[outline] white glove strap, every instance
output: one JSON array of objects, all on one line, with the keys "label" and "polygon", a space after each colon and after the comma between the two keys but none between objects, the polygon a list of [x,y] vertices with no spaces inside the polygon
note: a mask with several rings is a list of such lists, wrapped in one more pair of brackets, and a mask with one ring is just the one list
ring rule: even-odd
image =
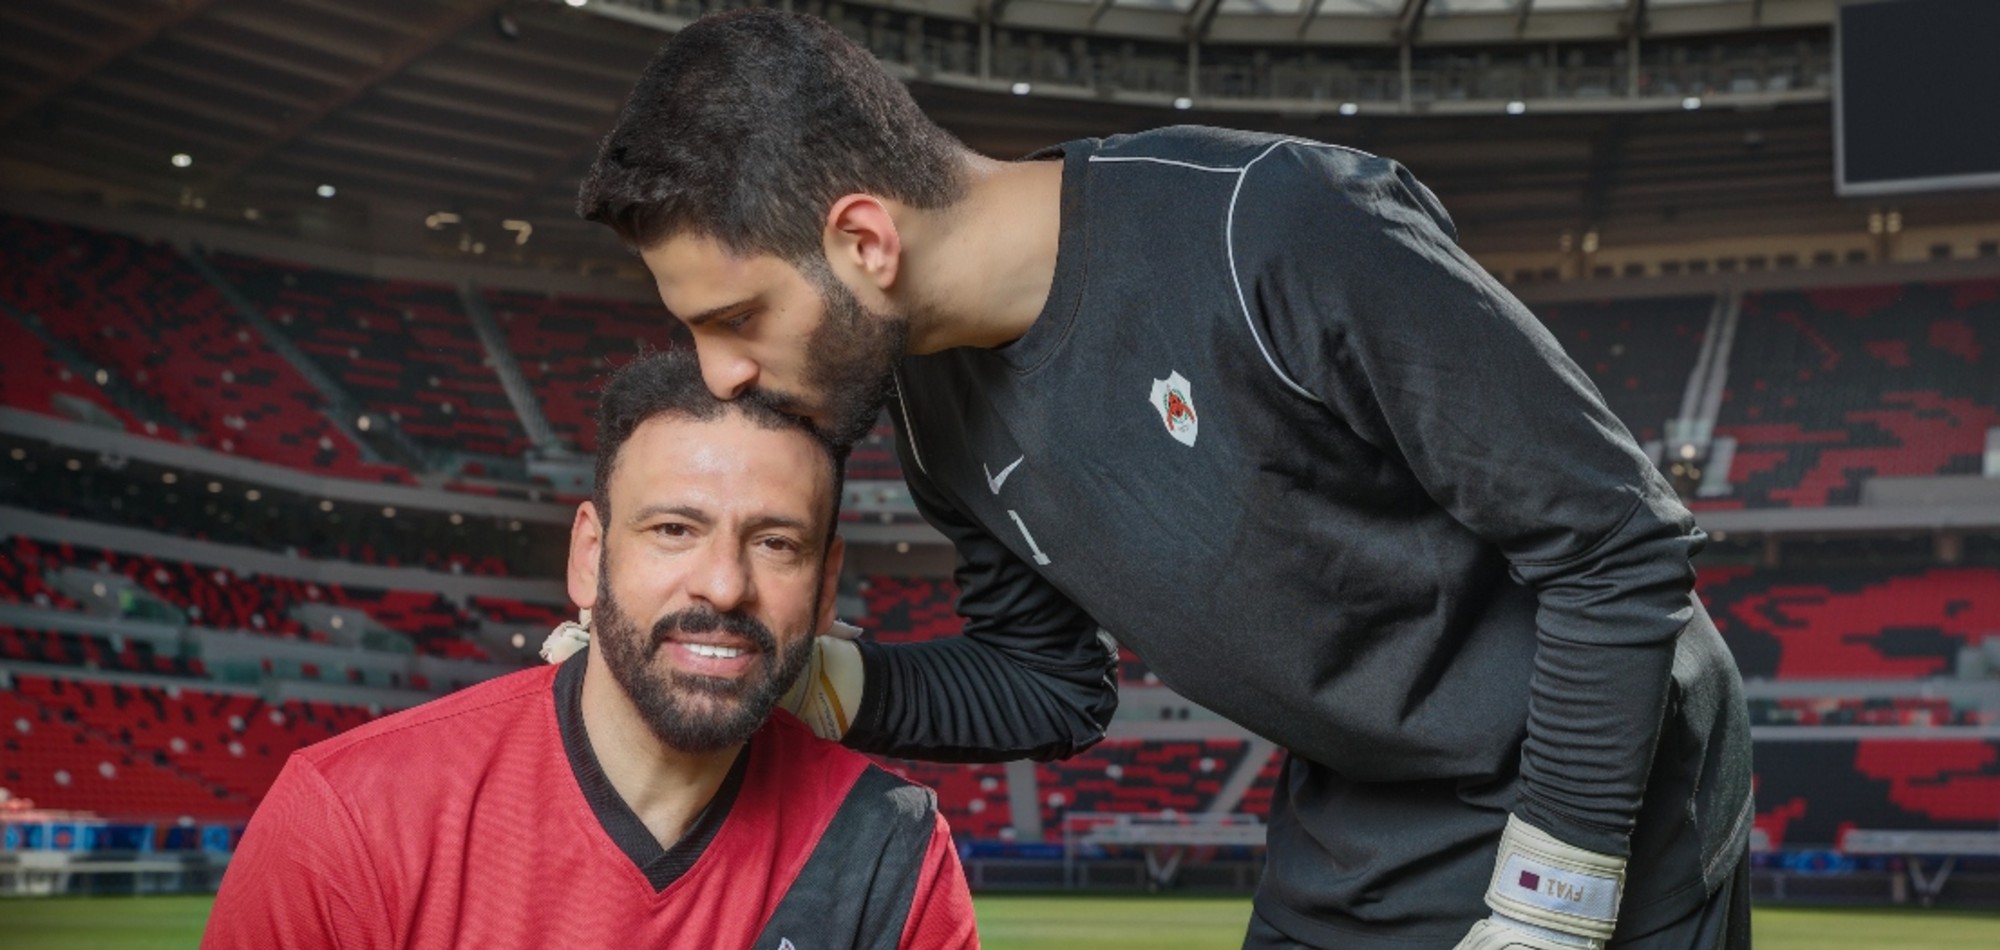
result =
[{"label": "white glove strap", "polygon": [[1572,847],[1511,815],[1500,844],[1500,848],[1485,900],[1499,918],[1600,943],[1609,940],[1615,928],[1627,860]]},{"label": "white glove strap", "polygon": [[539,651],[542,658],[550,664],[561,664],[571,656],[588,646],[590,641],[591,614],[588,608],[580,611],[578,621],[564,621],[557,626],[545,640]]}]

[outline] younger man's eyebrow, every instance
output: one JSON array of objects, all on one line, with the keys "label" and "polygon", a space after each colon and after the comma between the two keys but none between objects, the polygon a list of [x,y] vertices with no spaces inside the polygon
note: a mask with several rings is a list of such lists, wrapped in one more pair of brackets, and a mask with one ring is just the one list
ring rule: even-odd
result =
[{"label": "younger man's eyebrow", "polygon": [[698,327],[736,310],[742,309],[754,303],[754,297],[745,299],[706,310],[680,318],[682,322],[690,327]]}]

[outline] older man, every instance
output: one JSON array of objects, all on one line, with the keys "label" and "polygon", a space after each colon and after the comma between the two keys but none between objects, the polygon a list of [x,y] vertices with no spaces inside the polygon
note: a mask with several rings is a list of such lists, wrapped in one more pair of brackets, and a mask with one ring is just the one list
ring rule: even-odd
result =
[{"label": "older man", "polygon": [[578,507],[567,574],[571,596],[596,617],[590,647],[561,664],[513,674],[376,722],[295,754],[254,818],[227,873],[203,944],[208,947],[957,947],[977,944],[966,882],[933,797],[772,710],[812,657],[812,633],[830,623],[843,546],[834,533],[840,454],[799,424],[754,402],[722,403],[705,391],[692,353],[672,352],[639,359],[613,377],[602,397],[594,498]]}]

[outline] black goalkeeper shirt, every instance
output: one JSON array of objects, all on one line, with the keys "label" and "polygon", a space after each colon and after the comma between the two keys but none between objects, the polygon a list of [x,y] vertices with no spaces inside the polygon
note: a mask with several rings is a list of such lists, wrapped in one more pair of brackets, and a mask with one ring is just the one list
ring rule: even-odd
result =
[{"label": "black goalkeeper shirt", "polygon": [[1181,128],[1065,144],[1062,227],[1052,296],[1027,335],[1000,350],[958,349],[903,361],[895,415],[904,469],[921,512],[957,546],[965,637],[923,644],[863,646],[868,688],[848,744],[871,751],[946,759],[1066,756],[1100,739],[1117,701],[1100,626],[1141,656],[1167,685],[1291,751],[1274,812],[1259,911],[1297,938],[1355,947],[1453,941],[1479,916],[1500,828],[1511,811],[1580,848],[1632,856],[1620,934],[1630,935],[1694,908],[1744,853],[1750,821],[1749,737],[1736,669],[1691,590],[1701,532],[1591,384],[1532,315],[1456,245],[1454,227],[1434,196],[1397,163],[1344,148],[1259,134]]}]

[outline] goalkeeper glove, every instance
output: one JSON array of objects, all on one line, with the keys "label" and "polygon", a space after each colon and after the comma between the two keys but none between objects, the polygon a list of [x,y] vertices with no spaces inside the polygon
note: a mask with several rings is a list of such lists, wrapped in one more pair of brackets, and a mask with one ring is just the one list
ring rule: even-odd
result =
[{"label": "goalkeeper glove", "polygon": [[796,682],[779,701],[779,706],[796,715],[820,738],[839,741],[849,729],[860,702],[864,678],[863,661],[854,640],[863,633],[859,628],[836,620],[828,632],[815,637],[812,657]]},{"label": "goalkeeper glove", "polygon": [[1501,840],[1496,866],[1485,898],[1493,916],[1476,924],[1454,950],[1602,950],[1614,931],[1627,860],[1573,847],[1511,815]]}]

